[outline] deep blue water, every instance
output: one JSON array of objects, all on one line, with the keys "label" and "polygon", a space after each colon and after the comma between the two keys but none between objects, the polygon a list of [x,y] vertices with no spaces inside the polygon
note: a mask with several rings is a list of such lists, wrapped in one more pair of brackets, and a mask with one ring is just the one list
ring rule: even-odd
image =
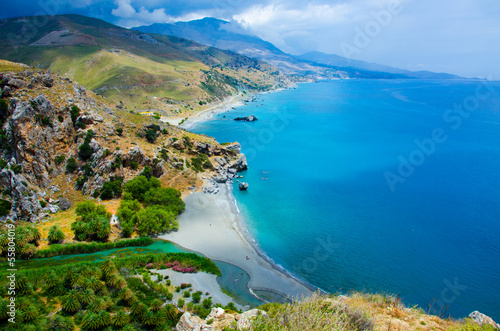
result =
[{"label": "deep blue water", "polygon": [[[500,87],[500,83],[467,81],[375,80],[342,80],[300,85],[297,89],[262,95],[256,101],[198,125],[193,131],[216,137],[221,142],[239,141],[249,160],[249,170],[242,174],[250,186],[248,192],[234,192],[249,229],[263,250],[277,263],[309,282],[329,292],[345,292],[352,289],[399,294],[407,305],[418,305],[426,310],[433,297],[438,313],[443,305],[449,306],[448,313],[455,317],[464,317],[476,309],[500,321]],[[260,119],[255,123],[235,122],[233,117],[255,114]],[[454,104],[462,107],[453,113]]]}]

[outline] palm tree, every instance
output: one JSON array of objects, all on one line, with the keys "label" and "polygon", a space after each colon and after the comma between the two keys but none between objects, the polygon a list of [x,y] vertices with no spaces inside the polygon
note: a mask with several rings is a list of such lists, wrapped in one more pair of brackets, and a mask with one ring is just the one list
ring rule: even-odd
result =
[{"label": "palm tree", "polygon": [[121,299],[128,303],[129,300],[133,297],[134,293],[127,287],[120,291],[118,295],[120,299]]},{"label": "palm tree", "polygon": [[51,288],[59,284],[60,279],[59,278],[55,273],[54,270],[51,270],[47,275],[45,278],[45,284],[47,288]]},{"label": "palm tree", "polygon": [[106,311],[103,310],[98,313],[96,319],[97,328],[103,328],[111,324],[111,318],[110,314]]},{"label": "palm tree", "polygon": [[130,310],[132,315],[137,318],[140,319],[145,315],[147,311],[147,307],[141,302],[140,301],[136,301],[132,306]]},{"label": "palm tree", "polygon": [[65,286],[69,288],[73,288],[78,282],[79,274],[75,268],[74,267],[67,269],[66,275],[64,279]]},{"label": "palm tree", "polygon": [[163,303],[160,299],[154,299],[150,304],[150,309],[155,312],[159,310],[162,307]]},{"label": "palm tree", "polygon": [[66,295],[61,298],[61,303],[63,310],[69,313],[74,313],[78,311],[81,307],[80,301],[77,299],[79,299],[79,295],[77,291],[75,290],[70,290]]},{"label": "palm tree", "polygon": [[88,284],[90,288],[96,292],[98,292],[102,290],[104,286],[101,280],[97,278],[94,276],[93,276],[89,279],[88,280]]},{"label": "palm tree", "polygon": [[96,300],[94,292],[92,289],[84,289],[78,292],[78,301],[84,306],[85,306]]},{"label": "palm tree", "polygon": [[122,310],[120,310],[112,319],[112,324],[116,327],[123,327],[129,323],[130,322],[130,318],[128,314],[127,314]]},{"label": "palm tree", "polygon": [[87,311],[84,316],[83,318],[82,325],[85,328],[92,330],[98,329],[99,328],[98,324],[96,320],[98,315],[90,311]]},{"label": "palm tree", "polygon": [[156,317],[153,311],[149,310],[148,309],[142,317],[141,320],[145,326],[150,326],[156,325]]}]

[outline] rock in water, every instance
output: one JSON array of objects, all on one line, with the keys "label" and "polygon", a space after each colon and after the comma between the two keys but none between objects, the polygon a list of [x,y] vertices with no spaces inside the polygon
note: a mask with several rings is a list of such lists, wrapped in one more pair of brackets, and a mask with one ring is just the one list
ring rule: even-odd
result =
[{"label": "rock in water", "polygon": [[244,191],[248,189],[249,185],[249,184],[245,182],[241,182],[240,184],[239,182],[239,189],[242,191]]},{"label": "rock in water", "polygon": [[248,115],[250,116],[243,117],[239,117],[235,118],[236,121],[240,121],[253,122],[258,120],[258,118],[253,115]]},{"label": "rock in water", "polygon": [[499,328],[500,330],[500,324],[498,324],[490,317],[481,313],[478,311],[473,311],[469,316],[475,323],[481,326],[491,325],[495,328]]}]

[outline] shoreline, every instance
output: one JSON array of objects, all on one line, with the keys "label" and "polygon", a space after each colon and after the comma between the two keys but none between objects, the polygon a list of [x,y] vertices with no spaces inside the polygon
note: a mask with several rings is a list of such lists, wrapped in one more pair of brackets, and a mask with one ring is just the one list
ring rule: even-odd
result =
[{"label": "shoreline", "polygon": [[247,287],[250,293],[262,300],[253,290],[271,290],[268,292],[278,292],[286,298],[293,299],[309,296],[318,289],[313,288],[308,284],[290,274],[287,270],[276,264],[258,248],[254,239],[250,236],[251,240],[249,241],[241,224],[242,218],[234,202],[231,187],[220,185],[220,192],[216,195],[199,192],[193,193],[185,199],[187,209],[179,217],[180,228],[177,232],[161,235],[160,238],[170,241],[183,247],[200,253],[211,259],[231,264],[244,270],[250,277]]}]

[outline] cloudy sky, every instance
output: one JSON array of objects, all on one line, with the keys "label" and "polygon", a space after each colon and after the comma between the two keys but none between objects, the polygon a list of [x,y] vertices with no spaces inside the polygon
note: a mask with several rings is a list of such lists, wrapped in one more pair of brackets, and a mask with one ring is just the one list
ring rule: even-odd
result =
[{"label": "cloudy sky", "polygon": [[26,15],[76,13],[99,18],[126,27],[213,17],[238,22],[251,33],[271,42],[284,51],[293,54],[300,54],[311,51],[320,51],[412,70],[428,70],[453,73],[469,77],[490,77],[500,80],[500,0],[279,0],[33,0],[17,0],[3,3],[0,17],[10,17]]}]

